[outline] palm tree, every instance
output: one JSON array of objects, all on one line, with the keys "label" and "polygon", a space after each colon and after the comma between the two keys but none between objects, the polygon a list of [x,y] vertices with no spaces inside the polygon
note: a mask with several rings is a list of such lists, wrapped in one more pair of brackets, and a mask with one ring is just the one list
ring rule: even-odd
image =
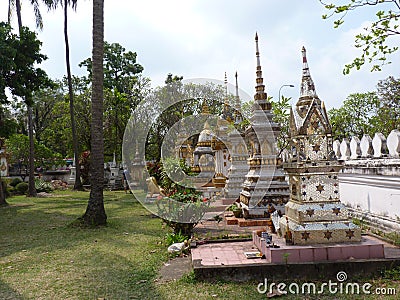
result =
[{"label": "palm tree", "polygon": [[79,164],[79,143],[77,134],[76,129],[75,114],[74,103],[74,95],[73,91],[71,71],[70,66],[69,41],[68,34],[68,6],[71,5],[74,10],[76,10],[77,0],[55,0],[53,1],[47,1],[47,5],[49,9],[53,8],[54,10],[57,6],[58,2],[60,2],[64,9],[64,29],[65,51],[68,89],[70,109],[70,114],[72,134],[72,138],[74,157],[76,169],[76,176],[74,186],[74,190],[83,190],[83,187],[81,179],[81,172]]},{"label": "palm tree", "polygon": [[103,195],[104,177],[104,151],[103,128],[103,87],[104,75],[103,67],[104,45],[104,0],[93,0],[93,34],[92,39],[93,43],[92,56],[92,68],[93,73],[92,84],[92,104],[91,108],[92,112],[91,131],[91,173],[90,177],[91,185],[91,190],[87,208],[85,213],[80,219],[84,224],[93,226],[106,224],[107,217],[105,212]]},{"label": "palm tree", "polygon": [[[32,103],[26,102],[28,113],[28,125],[29,145],[30,143],[29,152],[29,182],[28,197],[36,197],[37,195],[34,179],[34,145],[33,126],[33,122]],[[43,25],[37,1],[31,1],[32,5],[34,5],[35,14],[36,20],[36,26],[41,29]],[[15,4],[16,8],[18,21],[19,35],[21,35],[22,27],[21,9],[21,5],[20,0],[15,0]],[[12,1],[8,2],[11,3]]]}]

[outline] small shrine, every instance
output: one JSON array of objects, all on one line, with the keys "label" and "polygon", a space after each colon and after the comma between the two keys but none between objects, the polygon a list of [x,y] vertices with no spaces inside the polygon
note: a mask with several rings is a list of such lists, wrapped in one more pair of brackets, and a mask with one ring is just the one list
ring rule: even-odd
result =
[{"label": "small shrine", "polygon": [[9,169],[7,160],[8,160],[9,155],[6,151],[6,148],[4,139],[0,138],[0,177],[7,177],[8,175],[8,171]]},{"label": "small shrine", "polygon": [[308,65],[305,47],[302,51],[303,66],[300,96],[295,108],[290,110],[290,139],[292,150],[291,156],[288,162],[284,164],[284,169],[288,173],[290,189],[290,199],[285,208],[286,217],[280,219],[280,231],[285,234],[287,242],[301,245],[321,243],[359,242],[361,238],[361,231],[359,227],[352,223],[349,219],[346,207],[340,201],[338,173],[342,168],[333,150],[333,144],[332,131],[324,103],[318,98]]},{"label": "small shrine", "polygon": [[277,154],[276,140],[280,132],[280,125],[273,121],[272,105],[267,96],[263,82],[262,71],[260,61],[258,42],[258,37],[256,33],[255,39],[256,45],[256,58],[257,62],[256,73],[256,92],[254,96],[255,101],[249,127],[245,130],[245,138],[249,141],[251,148],[251,153],[248,162],[250,169],[243,184],[243,189],[240,195],[240,200],[245,217],[269,217],[271,213],[277,210],[283,213],[285,204],[287,203],[289,195],[289,188],[284,175],[281,161]]},{"label": "small shrine", "polygon": [[131,171],[129,174],[125,174],[125,176],[130,175],[129,182],[131,182],[131,186],[137,187],[139,186],[143,186],[145,181],[144,175],[144,171],[146,167],[146,163],[145,162],[140,155],[138,145],[137,143],[136,146],[135,156],[131,164]]},{"label": "small shrine", "polygon": [[226,183],[227,176],[228,170],[231,164],[227,145],[228,141],[228,128],[229,124],[233,122],[233,116],[231,108],[229,104],[228,91],[228,85],[226,73],[224,82],[225,86],[225,95],[223,111],[222,115],[218,118],[217,123],[216,130],[215,134],[212,139],[212,148],[214,152],[215,160],[215,175],[212,182],[216,188],[224,188]]},{"label": "small shrine", "polygon": [[[211,128],[209,123],[207,119],[204,124],[203,130],[199,133],[198,141],[193,152],[193,164],[191,167],[192,172],[201,173],[196,177],[196,182],[201,182],[200,187],[212,187],[212,179],[215,171],[214,154],[212,147],[212,141],[215,134],[211,129]],[[209,110],[207,105],[204,101],[202,110],[202,114],[206,116],[209,115]],[[203,182],[203,179],[209,179],[211,180],[207,182]]]},{"label": "small shrine", "polygon": [[228,140],[230,147],[230,155],[231,163],[228,171],[225,189],[225,195],[224,202],[231,203],[239,199],[240,192],[242,191],[242,186],[245,177],[249,170],[249,165],[246,163],[249,155],[245,142],[244,131],[242,128],[242,124],[243,118],[240,112],[241,110],[241,102],[239,97],[238,84],[238,75],[236,71],[235,78],[236,84],[235,107],[235,111],[233,116],[235,129],[228,134]]}]

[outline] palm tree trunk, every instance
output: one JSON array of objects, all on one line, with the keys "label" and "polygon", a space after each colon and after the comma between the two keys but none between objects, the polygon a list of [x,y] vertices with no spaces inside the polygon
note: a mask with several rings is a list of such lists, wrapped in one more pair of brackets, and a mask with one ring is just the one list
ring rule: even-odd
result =
[{"label": "palm tree trunk", "polygon": [[[37,193],[35,188],[34,177],[34,148],[33,125],[33,121],[32,104],[30,103],[26,103],[27,107],[28,111],[28,131],[30,148],[29,155],[29,183],[28,196],[31,197],[36,197]],[[21,6],[20,0],[16,0],[16,6],[18,21],[19,30],[19,34],[21,34],[22,27]],[[24,99],[25,101],[26,102],[26,99]]]},{"label": "palm tree trunk", "polygon": [[35,187],[34,168],[34,144],[33,127],[32,106],[27,104],[28,108],[28,125],[29,143],[30,147],[29,148],[29,182],[28,197],[35,197],[37,196],[37,192]]},{"label": "palm tree trunk", "polygon": [[106,224],[107,217],[105,212],[103,196],[104,174],[104,157],[103,122],[103,83],[104,79],[103,68],[104,44],[104,0],[93,0],[93,43],[92,58],[93,68],[92,91],[92,99],[91,146],[91,172],[90,176],[91,186],[91,190],[87,208],[85,213],[81,219],[85,225],[93,226]]},{"label": "palm tree trunk", "polygon": [[20,0],[15,0],[15,3],[17,12],[17,16],[19,28],[19,33],[21,33],[22,24],[21,9],[21,5]]},{"label": "palm tree trunk", "polygon": [[64,0],[64,34],[66,54],[66,60],[67,76],[69,96],[70,112],[71,125],[72,133],[72,138],[74,155],[76,170],[76,176],[74,186],[74,190],[83,190],[83,185],[82,185],[80,168],[79,163],[79,158],[78,139],[76,131],[75,115],[74,106],[74,97],[72,83],[72,79],[70,67],[69,43],[68,32],[68,0]]}]

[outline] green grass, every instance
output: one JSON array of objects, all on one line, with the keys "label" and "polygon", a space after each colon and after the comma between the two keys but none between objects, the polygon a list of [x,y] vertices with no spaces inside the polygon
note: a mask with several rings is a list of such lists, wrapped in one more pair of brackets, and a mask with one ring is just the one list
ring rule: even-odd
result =
[{"label": "green grass", "polygon": [[58,194],[56,198],[35,198],[17,197],[9,199],[10,207],[0,209],[0,299],[95,299],[103,297],[109,299],[152,299],[160,297],[153,283],[160,265],[168,258],[164,247],[161,243],[165,234],[161,228],[160,220],[154,218],[130,195],[118,192],[106,192],[105,197],[108,216],[108,226],[97,229],[81,229],[68,225],[85,212],[88,196],[88,192],[75,192],[67,191]]},{"label": "green grass", "polygon": [[[233,283],[218,281],[212,283],[196,281],[192,272],[180,280],[161,284],[156,281],[159,270],[168,258],[165,242],[166,233],[171,231],[162,227],[160,219],[154,218],[129,194],[122,192],[105,192],[105,206],[108,217],[108,225],[97,229],[84,229],[69,225],[84,213],[89,195],[88,192],[63,191],[50,198],[29,198],[21,196],[7,199],[11,206],[0,208],[0,299],[151,299],[265,299],[266,295],[260,295],[257,291],[257,282],[243,283]],[[400,270],[394,270],[384,278],[374,281],[374,286],[397,287],[399,293]],[[303,297],[281,297],[287,299],[307,299]],[[321,299],[339,299],[336,296]],[[384,296],[380,299],[397,299]],[[352,297],[344,298],[340,296],[340,299],[353,299]],[[308,299],[317,299],[311,295]],[[379,299],[375,296],[369,299]]]}]

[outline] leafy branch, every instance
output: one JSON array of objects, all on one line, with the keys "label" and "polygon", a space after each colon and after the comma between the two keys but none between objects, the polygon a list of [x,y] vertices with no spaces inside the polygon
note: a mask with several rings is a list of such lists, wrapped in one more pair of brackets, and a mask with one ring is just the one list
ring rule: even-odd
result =
[{"label": "leafy branch", "polygon": [[388,46],[387,43],[388,38],[400,34],[399,26],[400,10],[400,0],[350,0],[346,5],[337,5],[330,3],[326,3],[322,0],[319,0],[330,13],[322,15],[322,19],[327,19],[335,16],[339,16],[333,23],[335,29],[343,24],[344,20],[348,13],[361,7],[372,6],[376,6],[382,4],[392,4],[395,9],[383,10],[379,10],[376,14],[376,20],[369,26],[364,28],[364,32],[360,33],[355,36],[355,47],[360,48],[362,52],[360,56],[355,58],[351,63],[345,65],[343,72],[345,74],[349,74],[351,69],[355,68],[358,70],[367,62],[373,65],[370,71],[381,71],[381,67],[391,63],[387,58],[388,55],[392,54],[398,50],[398,46]]}]

